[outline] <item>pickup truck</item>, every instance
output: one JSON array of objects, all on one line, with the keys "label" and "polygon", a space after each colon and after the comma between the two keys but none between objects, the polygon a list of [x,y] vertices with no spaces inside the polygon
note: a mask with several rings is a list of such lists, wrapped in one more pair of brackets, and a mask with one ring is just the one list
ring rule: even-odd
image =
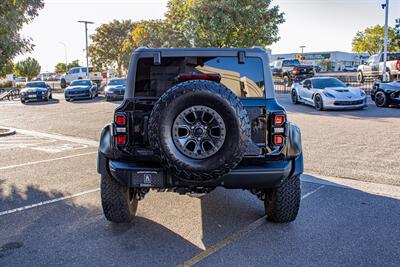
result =
[{"label": "pickup truck", "polygon": [[272,63],[272,72],[273,76],[279,78],[283,79],[285,86],[291,86],[294,81],[299,81],[304,79],[314,77],[314,67],[310,65],[310,66],[306,65],[302,65],[298,59],[284,59],[282,60],[277,60]]},{"label": "pickup truck", "polygon": [[[357,73],[357,81],[361,83],[365,81],[365,80],[369,80],[382,79],[384,66],[383,58],[384,54],[382,52],[377,54],[373,55],[368,59],[366,63],[358,66]],[[387,81],[392,81],[399,76],[400,72],[400,51],[395,53],[388,53],[387,56],[386,73]]]},{"label": "pickup truck", "polygon": [[[60,81],[61,88],[64,89],[73,81],[79,79],[86,79],[86,67],[74,67],[69,70],[65,75],[61,76]],[[91,80],[96,83],[98,87],[99,87],[103,79],[101,72],[95,72],[94,69],[89,67],[89,75],[88,79]]]}]

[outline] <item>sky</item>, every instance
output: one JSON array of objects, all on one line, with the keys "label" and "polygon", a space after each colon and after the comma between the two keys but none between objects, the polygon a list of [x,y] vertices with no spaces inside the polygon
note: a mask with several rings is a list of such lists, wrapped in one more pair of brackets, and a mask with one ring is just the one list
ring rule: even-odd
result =
[{"label": "sky", "polygon": [[[79,20],[88,20],[96,23],[89,26],[88,34],[93,34],[96,27],[113,20],[130,19],[134,21],[163,18],[166,8],[167,0],[45,0],[45,6],[32,23],[24,26],[21,32],[23,36],[32,38],[32,42],[35,46],[33,53],[18,56],[15,61],[31,56],[37,59],[42,66],[42,71],[53,71],[55,65],[59,62],[65,62],[65,46],[68,61],[79,59],[83,65],[84,59],[85,38],[84,25],[77,22]],[[304,52],[340,51],[351,52],[351,41],[356,32],[377,24],[384,25],[384,10],[380,7],[384,0],[273,0],[271,5],[279,5],[281,11],[285,13],[285,22],[279,26],[280,41],[270,46],[273,54],[283,53],[300,52],[300,45],[306,46]],[[395,18],[400,18],[400,0],[390,0],[389,19],[389,26],[394,26]]]}]

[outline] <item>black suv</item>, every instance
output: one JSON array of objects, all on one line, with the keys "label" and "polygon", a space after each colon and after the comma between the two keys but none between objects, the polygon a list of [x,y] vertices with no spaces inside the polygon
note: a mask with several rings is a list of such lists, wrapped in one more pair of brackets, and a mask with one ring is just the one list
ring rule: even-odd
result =
[{"label": "black suv", "polygon": [[268,220],[276,222],[290,222],[296,218],[300,203],[300,175],[303,171],[303,161],[300,130],[297,126],[287,121],[285,110],[275,99],[273,83],[267,54],[261,49],[157,49],[139,48],[133,54],[130,61],[127,87],[123,103],[115,110],[114,121],[102,130],[98,155],[98,171],[101,175],[101,199],[105,217],[112,222],[130,222],[135,215],[138,203],[152,189],[159,191],[173,191],[180,194],[207,193],[219,186],[231,189],[247,189],[264,202]]}]

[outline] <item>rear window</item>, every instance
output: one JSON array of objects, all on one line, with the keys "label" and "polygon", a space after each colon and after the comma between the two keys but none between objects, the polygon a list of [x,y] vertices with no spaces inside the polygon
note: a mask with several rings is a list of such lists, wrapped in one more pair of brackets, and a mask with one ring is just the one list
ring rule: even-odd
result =
[{"label": "rear window", "polygon": [[135,89],[135,96],[159,97],[172,86],[177,83],[177,76],[184,74],[199,74],[218,73],[221,77],[220,83],[224,85],[240,97],[264,97],[264,86],[263,67],[262,60],[257,57],[246,57],[245,64],[238,64],[238,57],[163,57],[161,61],[161,65],[153,65],[153,58],[141,58],[138,62]]},{"label": "rear window", "polygon": [[284,67],[299,66],[301,65],[299,60],[295,59],[291,60],[285,60],[283,61],[283,65]]}]

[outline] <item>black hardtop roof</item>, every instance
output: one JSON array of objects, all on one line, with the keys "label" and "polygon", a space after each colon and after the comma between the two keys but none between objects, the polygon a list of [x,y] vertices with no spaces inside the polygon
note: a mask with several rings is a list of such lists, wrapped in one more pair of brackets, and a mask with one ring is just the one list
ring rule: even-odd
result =
[{"label": "black hardtop roof", "polygon": [[241,51],[255,53],[266,53],[266,51],[261,48],[257,47],[249,48],[156,48],[140,47],[135,50],[135,53],[148,52],[162,52],[160,53],[167,52],[165,53],[172,52],[194,52],[192,53],[201,52],[232,52],[237,52]]}]

